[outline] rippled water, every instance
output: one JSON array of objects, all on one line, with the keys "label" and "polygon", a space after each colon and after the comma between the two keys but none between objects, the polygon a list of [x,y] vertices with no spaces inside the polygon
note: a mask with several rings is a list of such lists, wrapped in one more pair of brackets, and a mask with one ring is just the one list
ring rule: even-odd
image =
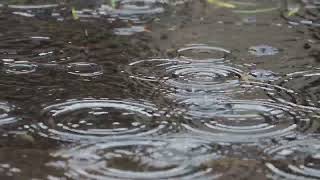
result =
[{"label": "rippled water", "polygon": [[320,5],[317,0],[200,0],[73,0],[67,1],[45,0],[0,0],[0,179],[154,179],[262,179],[320,179],[320,138],[320,110],[319,23]]},{"label": "rippled water", "polygon": [[307,139],[292,141],[292,142],[273,147],[267,148],[266,153],[273,157],[267,162],[265,164],[270,171],[269,176],[274,179],[280,178],[297,179],[316,179],[320,177],[319,170],[319,138],[311,136]]},{"label": "rippled water", "polygon": [[137,102],[113,100],[85,99],[83,100],[71,100],[64,103],[51,105],[44,108],[41,114],[44,120],[39,122],[35,127],[36,130],[40,135],[51,138],[66,141],[102,140],[108,138],[126,138],[136,136],[140,136],[152,134],[158,134],[166,128],[168,121],[164,117],[165,111],[158,110],[154,105],[147,102]]}]

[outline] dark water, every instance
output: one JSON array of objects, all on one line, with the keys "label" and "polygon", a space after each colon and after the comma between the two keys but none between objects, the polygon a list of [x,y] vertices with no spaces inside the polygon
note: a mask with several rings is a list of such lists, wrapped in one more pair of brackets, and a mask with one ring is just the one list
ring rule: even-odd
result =
[{"label": "dark water", "polygon": [[0,80],[0,179],[46,179],[50,180],[65,179],[186,179],[320,179],[320,0],[227,0],[60,0],[0,0],[0,57],[1,61]]}]

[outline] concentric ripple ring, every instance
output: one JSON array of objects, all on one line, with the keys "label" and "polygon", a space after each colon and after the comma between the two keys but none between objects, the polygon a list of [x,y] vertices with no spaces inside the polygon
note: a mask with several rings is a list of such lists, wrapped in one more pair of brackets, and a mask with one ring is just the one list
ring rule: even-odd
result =
[{"label": "concentric ripple ring", "polygon": [[193,45],[190,45],[186,47],[181,48],[177,50],[179,57],[193,62],[213,62],[225,60],[229,60],[227,59],[226,59],[231,53],[232,52],[228,50],[220,47],[209,46],[204,44],[197,44]]},{"label": "concentric ripple ring", "polygon": [[312,120],[308,118],[307,113],[300,110],[292,108],[289,106],[279,104],[272,102],[257,100],[240,100],[224,99],[220,101],[214,100],[211,101],[207,96],[206,99],[202,98],[189,100],[185,102],[188,106],[188,107],[185,113],[185,123],[182,125],[187,129],[194,132],[206,135],[212,136],[218,139],[229,142],[254,142],[263,138],[274,138],[293,135],[298,131],[304,131],[310,128],[312,123]]},{"label": "concentric ripple ring", "polygon": [[169,123],[162,117],[164,117],[158,109],[154,105],[147,102],[139,102],[120,100],[98,99],[84,99],[82,100],[71,100],[66,102],[45,107],[40,114],[42,119],[40,122],[33,126],[36,132],[42,136],[63,141],[97,141],[104,140],[107,138],[124,138],[136,136],[142,136],[162,133]]},{"label": "concentric ripple ring", "polygon": [[[184,140],[180,141],[175,139],[166,140],[156,139],[137,139],[131,140],[103,142],[94,144],[76,146],[76,147],[53,154],[54,157],[61,157],[66,159],[66,165],[70,171],[66,173],[71,177],[82,177],[86,179],[132,179],[137,180],[144,179],[192,179],[196,178],[205,179],[211,179],[216,177],[217,175],[210,169],[201,168],[201,164],[210,159],[212,160],[221,158],[222,156],[211,146],[201,141],[199,142],[192,139]],[[127,164],[125,168],[123,164]]]},{"label": "concentric ripple ring", "polygon": [[307,139],[294,141],[278,146],[271,147],[265,150],[265,154],[266,153],[271,156],[270,161],[266,162],[266,167],[273,173],[269,175],[272,179],[279,179],[277,178],[285,179],[314,180],[320,178],[320,167],[319,169],[320,161],[320,143],[319,138],[312,137]]}]

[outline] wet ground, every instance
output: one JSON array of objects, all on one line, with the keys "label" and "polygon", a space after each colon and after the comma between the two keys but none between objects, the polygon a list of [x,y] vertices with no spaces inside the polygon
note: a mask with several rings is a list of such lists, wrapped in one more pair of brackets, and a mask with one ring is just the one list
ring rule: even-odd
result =
[{"label": "wet ground", "polygon": [[316,0],[228,0],[67,0],[63,1],[47,0],[0,0],[0,57],[1,61],[0,82],[0,179],[46,179],[50,180],[65,179],[135,179],[223,179],[320,179],[320,2]]}]

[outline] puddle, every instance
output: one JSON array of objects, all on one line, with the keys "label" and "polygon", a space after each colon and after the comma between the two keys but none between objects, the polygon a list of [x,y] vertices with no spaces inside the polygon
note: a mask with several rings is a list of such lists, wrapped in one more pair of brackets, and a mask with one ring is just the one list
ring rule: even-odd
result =
[{"label": "puddle", "polygon": [[42,1],[1,0],[0,8],[0,179],[191,179],[319,179],[319,115],[320,109],[319,72],[319,14],[320,6],[317,0],[290,1],[262,0],[202,0],[98,0]]}]

